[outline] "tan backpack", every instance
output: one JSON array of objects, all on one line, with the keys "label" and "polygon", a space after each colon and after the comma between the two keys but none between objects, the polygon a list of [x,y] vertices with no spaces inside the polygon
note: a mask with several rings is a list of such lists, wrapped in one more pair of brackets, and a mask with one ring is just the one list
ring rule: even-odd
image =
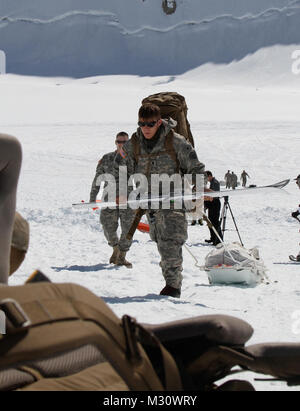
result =
[{"label": "tan backpack", "polygon": [[[173,140],[175,132],[181,135],[194,147],[194,142],[189,123],[187,119],[187,105],[183,96],[175,92],[162,92],[149,96],[142,100],[142,104],[155,104],[160,107],[161,113],[161,118],[166,119],[173,118],[177,123],[176,127],[170,131],[166,137],[164,149],[172,159],[176,165],[177,172],[180,172],[180,166],[174,146]],[[135,162],[138,163],[140,157],[144,157],[148,158],[148,169],[145,176],[149,176],[150,165],[152,159],[160,154],[160,153],[141,155],[141,150],[137,135],[135,132],[131,138]]]},{"label": "tan backpack", "polygon": [[[0,309],[6,320],[6,335],[0,335],[0,390],[137,390],[141,391],[181,390],[182,386],[177,366],[173,358],[154,335],[141,326],[131,317],[126,315],[120,320],[101,299],[83,287],[73,284],[56,284],[45,282],[38,282],[15,287],[5,286],[0,287]],[[156,371],[153,367],[154,363],[158,364]]]},{"label": "tan backpack", "polygon": [[146,104],[148,103],[155,104],[160,107],[161,113],[162,118],[172,118],[177,121],[177,125],[174,129],[175,132],[185,137],[188,142],[194,147],[194,140],[191,131],[190,124],[187,118],[187,112],[188,108],[184,97],[176,92],[161,92],[147,97],[142,100],[142,104]]},{"label": "tan backpack", "polygon": [[125,315],[119,320],[102,299],[83,287],[73,284],[55,284],[45,281],[46,277],[38,271],[34,276],[29,279],[31,283],[21,286],[0,286],[0,333],[3,332],[3,319],[5,319],[6,334],[0,334],[0,391],[125,391],[132,390],[136,391],[221,390],[254,390],[249,382],[241,380],[230,380],[219,386],[214,383],[227,376],[248,370],[268,375],[299,385],[300,367],[299,363],[300,343],[274,343],[245,346],[253,332],[252,326],[240,319],[223,315],[206,315],[155,325],[138,324],[132,317]]}]

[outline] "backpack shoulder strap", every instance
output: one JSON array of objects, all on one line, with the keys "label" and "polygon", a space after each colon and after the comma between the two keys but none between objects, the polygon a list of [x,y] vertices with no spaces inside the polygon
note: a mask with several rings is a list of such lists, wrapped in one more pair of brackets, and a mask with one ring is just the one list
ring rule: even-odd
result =
[{"label": "backpack shoulder strap", "polygon": [[170,157],[172,158],[175,163],[176,163],[177,169],[176,171],[179,172],[180,168],[180,165],[177,154],[174,147],[174,130],[173,132],[172,128],[166,137],[165,144],[165,148]]},{"label": "backpack shoulder strap", "polygon": [[[171,129],[169,133],[167,135],[165,141],[165,149],[168,154],[173,160],[176,164],[176,172],[180,172],[180,164],[178,159],[177,154],[174,148],[174,131]],[[137,133],[134,133],[131,138],[133,149],[133,155],[136,163],[138,163],[141,153],[140,143],[138,139]]]},{"label": "backpack shoulder strap", "polygon": [[136,163],[138,163],[138,162],[140,155],[140,143],[138,139],[137,133],[134,133],[131,138],[131,140],[133,148],[133,155]]}]

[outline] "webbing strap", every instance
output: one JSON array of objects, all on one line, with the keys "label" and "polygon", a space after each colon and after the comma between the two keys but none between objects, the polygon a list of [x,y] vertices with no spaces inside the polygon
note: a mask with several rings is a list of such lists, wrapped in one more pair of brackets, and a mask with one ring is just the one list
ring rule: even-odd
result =
[{"label": "webbing strap", "polygon": [[183,389],[181,379],[177,365],[174,359],[168,351],[164,347],[159,340],[154,334],[143,327],[138,323],[140,339],[142,343],[147,344],[151,346],[156,346],[160,351],[161,356],[163,361],[163,365],[165,377],[165,387],[167,391],[178,391]]},{"label": "webbing strap", "polygon": [[171,355],[163,346],[159,341],[159,346],[163,360],[165,373],[166,389],[168,391],[178,391],[183,389],[182,386],[181,379],[178,368],[174,359]]},{"label": "webbing strap", "polygon": [[174,148],[174,132],[175,131],[171,130],[170,131],[166,137],[165,143],[165,147],[166,151],[168,154],[176,164],[176,172],[178,173],[180,170],[180,165],[176,152]]}]

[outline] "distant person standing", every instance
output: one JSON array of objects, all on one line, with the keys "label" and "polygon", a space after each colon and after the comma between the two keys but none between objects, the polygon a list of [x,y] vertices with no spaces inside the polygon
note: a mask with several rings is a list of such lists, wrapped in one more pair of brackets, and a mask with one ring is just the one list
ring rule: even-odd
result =
[{"label": "distant person standing", "polygon": [[242,172],[240,180],[242,181],[242,186],[245,187],[246,187],[247,180],[247,176],[249,179],[250,177],[246,171],[244,169],[243,172]]},{"label": "distant person standing", "polygon": [[226,188],[230,189],[231,185],[231,175],[230,170],[228,170],[224,177],[225,182],[226,184]]},{"label": "distant person standing", "polygon": [[231,176],[231,187],[234,191],[235,190],[238,184],[238,178],[236,174],[232,171]]},{"label": "distant person standing", "polygon": [[[210,221],[218,233],[222,240],[222,235],[220,221],[220,217],[221,203],[219,198],[215,197],[210,201],[205,201],[204,205],[208,212],[208,217]],[[206,171],[207,180],[210,184],[209,191],[216,191],[220,191],[220,184],[218,180],[213,176],[211,171]],[[209,228],[210,232],[210,239],[204,241],[215,245],[219,244],[220,240],[217,236],[215,232],[212,228]]]}]

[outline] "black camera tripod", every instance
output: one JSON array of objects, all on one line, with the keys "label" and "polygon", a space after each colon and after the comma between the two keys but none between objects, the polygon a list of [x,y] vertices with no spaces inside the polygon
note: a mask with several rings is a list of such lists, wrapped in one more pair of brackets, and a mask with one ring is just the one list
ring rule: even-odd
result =
[{"label": "black camera tripod", "polygon": [[222,234],[224,239],[226,228],[226,222],[228,209],[229,209],[232,219],[234,223],[235,229],[238,235],[241,245],[244,246],[234,217],[231,207],[229,203],[229,198],[228,196],[224,196],[224,201],[223,208],[221,214],[221,219],[220,221]]}]

